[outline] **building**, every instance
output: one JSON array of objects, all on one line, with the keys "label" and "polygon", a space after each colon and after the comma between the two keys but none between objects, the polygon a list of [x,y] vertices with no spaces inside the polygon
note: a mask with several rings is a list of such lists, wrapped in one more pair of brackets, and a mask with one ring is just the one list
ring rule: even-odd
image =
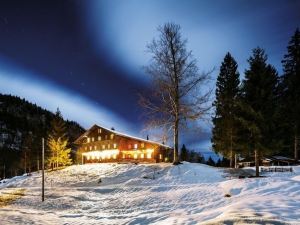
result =
[{"label": "building", "polygon": [[115,131],[114,129],[109,129],[96,125],[94,125],[78,138],[74,143],[78,146],[77,150],[78,154],[81,154],[82,163],[105,162],[169,162],[173,152],[169,146],[152,141],[135,137]]},{"label": "building", "polygon": [[266,157],[262,159],[262,165],[265,166],[288,166],[293,165],[295,164],[295,160],[287,157],[281,156],[269,156],[271,157]]}]

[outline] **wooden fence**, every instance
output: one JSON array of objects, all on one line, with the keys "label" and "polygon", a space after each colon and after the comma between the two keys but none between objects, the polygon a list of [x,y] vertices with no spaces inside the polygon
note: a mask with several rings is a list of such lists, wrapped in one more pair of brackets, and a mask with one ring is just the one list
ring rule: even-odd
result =
[{"label": "wooden fence", "polygon": [[266,168],[261,168],[261,172],[293,172],[293,168],[291,167],[270,167]]}]

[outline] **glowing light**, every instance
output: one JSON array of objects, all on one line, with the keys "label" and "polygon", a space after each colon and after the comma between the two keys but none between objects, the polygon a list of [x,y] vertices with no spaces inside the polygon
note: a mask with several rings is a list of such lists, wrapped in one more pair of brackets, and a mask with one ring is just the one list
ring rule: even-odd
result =
[{"label": "glowing light", "polygon": [[86,157],[88,161],[91,157],[91,159],[96,159],[94,158],[101,159],[99,158],[103,159],[108,158],[106,159],[111,159],[112,157],[116,158],[119,153],[119,150],[117,149],[111,149],[113,150],[96,151],[94,151],[82,153],[82,155]]}]

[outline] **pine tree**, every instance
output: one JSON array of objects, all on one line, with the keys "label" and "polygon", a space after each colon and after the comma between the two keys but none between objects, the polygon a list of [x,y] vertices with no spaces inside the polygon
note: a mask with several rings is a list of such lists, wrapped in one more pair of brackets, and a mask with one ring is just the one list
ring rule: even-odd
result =
[{"label": "pine tree", "polygon": [[238,66],[235,60],[230,53],[227,53],[222,63],[216,85],[216,98],[213,104],[215,108],[215,115],[212,120],[214,125],[212,133],[212,142],[214,151],[221,154],[225,157],[230,159],[230,166],[233,167],[234,161],[234,154],[238,152],[237,143],[237,133],[238,129],[237,116],[237,100],[239,93],[239,86],[240,82],[239,78],[239,74],[237,70]]},{"label": "pine tree", "polygon": [[284,60],[282,61],[283,67],[284,72],[282,86],[283,84],[283,100],[284,106],[282,112],[282,118],[286,125],[285,129],[289,134],[289,143],[293,142],[294,153],[294,157],[297,162],[299,158],[299,150],[300,128],[300,32],[298,27],[295,32],[288,44],[287,50],[287,54],[284,55]]},{"label": "pine tree", "polygon": [[64,121],[58,108],[57,111],[53,120],[51,123],[51,130],[49,135],[48,136],[48,146],[50,151],[50,155],[48,159],[48,163],[50,164],[52,168],[61,166],[70,165],[72,161],[71,161],[70,157],[71,149],[67,147],[68,145],[68,140],[66,130],[66,126]]},{"label": "pine tree", "polygon": [[243,134],[244,140],[244,148],[255,154],[256,176],[259,176],[259,161],[262,154],[270,153],[280,147],[279,141],[275,138],[276,128],[276,121],[278,97],[278,75],[275,69],[269,64],[267,64],[267,56],[262,48],[257,48],[253,50],[253,54],[248,60],[250,67],[249,69],[245,71],[245,78],[242,89],[242,101],[243,99],[242,108],[242,115],[240,120],[245,130]]},{"label": "pine tree", "polygon": [[210,156],[207,161],[206,164],[211,166],[215,166],[215,161],[210,157],[212,156]]},{"label": "pine tree", "polygon": [[72,164],[72,160],[70,158],[71,149],[69,148],[67,148],[68,141],[60,138],[59,137],[56,141],[55,139],[50,137],[48,141],[48,145],[52,152],[55,152],[54,157],[50,157],[48,162],[51,164],[56,164],[57,168],[59,166],[65,166],[70,165]]},{"label": "pine tree", "polygon": [[184,161],[188,161],[188,152],[184,143],[181,149],[181,153],[180,157],[181,155],[181,160]]}]

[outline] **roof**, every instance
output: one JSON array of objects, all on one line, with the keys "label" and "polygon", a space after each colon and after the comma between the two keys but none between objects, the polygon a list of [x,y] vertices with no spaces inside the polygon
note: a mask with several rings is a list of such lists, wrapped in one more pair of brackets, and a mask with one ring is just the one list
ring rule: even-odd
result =
[{"label": "roof", "polygon": [[146,142],[159,145],[160,146],[162,146],[166,148],[170,148],[171,150],[171,147],[158,142],[145,139],[133,136],[116,131],[96,124],[94,125],[79,137],[75,140],[75,143],[79,143],[79,142],[82,138],[87,136],[94,128],[99,128],[104,129],[110,132],[115,134],[116,135],[128,138],[134,139],[140,141]]}]

